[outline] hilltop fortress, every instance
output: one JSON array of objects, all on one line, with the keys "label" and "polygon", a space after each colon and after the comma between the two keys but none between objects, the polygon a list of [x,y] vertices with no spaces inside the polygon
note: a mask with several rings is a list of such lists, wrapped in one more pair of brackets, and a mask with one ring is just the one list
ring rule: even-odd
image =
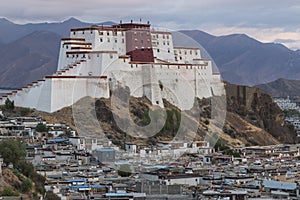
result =
[{"label": "hilltop fortress", "polygon": [[212,69],[212,60],[201,57],[200,48],[194,47],[182,47],[174,46],[171,32],[151,30],[150,24],[136,23],[122,23],[108,27],[106,26],[94,26],[86,28],[75,28],[70,30],[70,38],[62,38],[61,43],[57,72],[10,93],[0,98],[0,104],[4,104],[7,98],[14,101],[16,106],[27,107],[51,113],[73,104],[83,97],[89,96],[93,98],[110,98],[115,88],[120,85],[130,88],[130,96],[139,97],[146,96],[153,104],[163,107],[163,99],[167,100],[181,109],[186,110],[190,109],[193,105],[195,97],[203,98],[222,94],[223,88],[219,73],[214,73]]}]

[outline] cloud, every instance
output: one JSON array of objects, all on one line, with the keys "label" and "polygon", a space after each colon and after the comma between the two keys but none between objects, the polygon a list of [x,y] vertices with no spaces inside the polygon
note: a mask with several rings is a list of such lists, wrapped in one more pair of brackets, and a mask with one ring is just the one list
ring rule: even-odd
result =
[{"label": "cloud", "polygon": [[277,39],[273,41],[275,42],[273,43],[292,43],[299,42],[299,40],[287,39]]}]

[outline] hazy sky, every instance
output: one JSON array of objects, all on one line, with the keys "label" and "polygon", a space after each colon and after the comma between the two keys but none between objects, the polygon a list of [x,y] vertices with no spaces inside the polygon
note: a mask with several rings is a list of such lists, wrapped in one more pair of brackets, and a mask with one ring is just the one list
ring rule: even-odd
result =
[{"label": "hazy sky", "polygon": [[264,42],[281,42],[293,49],[300,48],[300,0],[203,0],[111,0],[107,1],[99,0],[5,0],[1,2],[0,11],[0,15],[16,23],[62,21],[70,17],[75,17],[83,21],[92,22],[114,21],[117,22],[122,19],[124,21],[132,19],[138,22],[141,17],[143,21],[149,21],[156,27],[164,27],[175,30],[182,29],[199,29],[215,35],[223,35],[233,33],[245,33]]}]

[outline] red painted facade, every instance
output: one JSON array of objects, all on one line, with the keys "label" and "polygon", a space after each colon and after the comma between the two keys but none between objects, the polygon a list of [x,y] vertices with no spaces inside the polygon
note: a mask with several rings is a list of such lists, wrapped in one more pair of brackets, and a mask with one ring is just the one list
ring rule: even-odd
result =
[{"label": "red painted facade", "polygon": [[154,58],[152,45],[150,29],[150,24],[149,24],[148,24],[126,23],[128,24],[122,24],[116,25],[120,28],[122,28],[126,29],[126,49],[127,55],[131,55],[131,61],[136,62],[150,62],[150,63],[154,62]]}]

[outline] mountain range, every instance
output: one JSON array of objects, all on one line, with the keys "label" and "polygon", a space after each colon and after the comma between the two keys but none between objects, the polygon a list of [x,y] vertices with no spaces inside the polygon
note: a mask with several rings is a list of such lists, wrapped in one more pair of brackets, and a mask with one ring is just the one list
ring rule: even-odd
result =
[{"label": "mountain range", "polygon": [[300,51],[294,51],[289,49],[281,44],[269,43],[262,43],[244,34],[235,34],[217,37],[198,30],[191,30],[187,31],[181,31],[185,34],[189,36],[203,46],[210,55],[218,67],[223,79],[229,82],[241,85],[248,85],[252,86],[270,82],[280,78],[291,79],[300,79]]},{"label": "mountain range", "polygon": [[[199,30],[186,30],[180,32],[187,35],[203,46],[210,55],[218,67],[223,79],[232,83],[251,86],[270,82],[281,78],[296,79],[300,79],[300,51],[293,51],[280,44],[268,43],[263,43],[243,34],[235,34],[223,36],[214,36]],[[16,24],[2,17],[0,21],[0,87],[5,88],[14,88],[21,87],[31,82],[41,78],[45,75],[53,73],[56,69],[60,42],[60,38],[68,36],[70,28],[79,27],[85,27],[93,25],[111,25],[113,22],[98,23],[94,24],[83,22],[73,18],[60,23],[48,23],[26,24],[22,25]]]},{"label": "mountain range", "polygon": [[257,87],[261,89],[263,91],[269,94],[274,97],[285,97],[289,96],[291,97],[300,96],[300,80],[294,80],[282,79],[282,78],[275,81],[265,84],[256,85],[255,87]]}]

